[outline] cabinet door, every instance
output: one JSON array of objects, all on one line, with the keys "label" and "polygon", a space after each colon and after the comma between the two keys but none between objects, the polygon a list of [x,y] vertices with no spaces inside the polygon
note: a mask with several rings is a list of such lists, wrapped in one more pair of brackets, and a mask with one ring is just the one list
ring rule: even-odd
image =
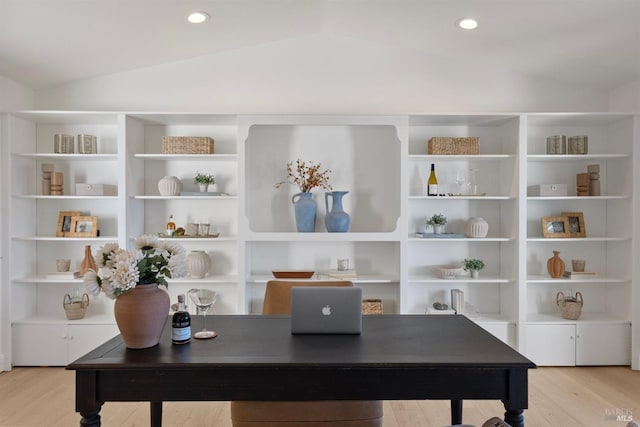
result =
[{"label": "cabinet door", "polygon": [[630,324],[577,324],[576,347],[576,365],[630,365],[631,351],[631,328]]},{"label": "cabinet door", "polygon": [[526,325],[526,356],[539,366],[575,366],[575,325],[571,324],[564,325],[556,324],[550,325]]},{"label": "cabinet door", "polygon": [[515,335],[516,333],[515,328],[515,324],[509,323],[496,324],[490,323],[484,323],[480,322],[477,324],[501,340],[508,345],[515,348]]},{"label": "cabinet door", "polygon": [[61,324],[54,325],[50,324],[14,324],[12,328],[12,364],[16,366],[63,366],[67,364],[67,325]]},{"label": "cabinet door", "polygon": [[119,333],[118,329],[116,325],[92,325],[68,325],[68,356],[67,363],[71,363],[98,346],[102,344]]}]

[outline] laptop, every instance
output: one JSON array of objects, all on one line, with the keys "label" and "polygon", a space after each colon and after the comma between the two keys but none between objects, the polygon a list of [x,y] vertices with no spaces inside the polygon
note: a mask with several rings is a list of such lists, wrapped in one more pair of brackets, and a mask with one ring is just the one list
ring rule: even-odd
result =
[{"label": "laptop", "polygon": [[293,286],[291,290],[291,320],[292,334],[360,334],[362,327],[362,289],[357,287],[329,287],[319,286],[299,287]]}]

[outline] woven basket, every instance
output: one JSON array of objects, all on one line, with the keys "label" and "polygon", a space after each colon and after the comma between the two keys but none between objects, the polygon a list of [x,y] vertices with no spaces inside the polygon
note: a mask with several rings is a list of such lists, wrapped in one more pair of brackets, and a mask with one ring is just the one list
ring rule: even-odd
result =
[{"label": "woven basket", "polygon": [[479,154],[479,137],[432,137],[428,142],[428,154],[451,155],[475,155]]},{"label": "woven basket", "polygon": [[162,154],[214,154],[214,140],[209,137],[197,137],[175,136],[164,136],[162,144]]},{"label": "woven basket", "polygon": [[362,312],[364,315],[383,314],[383,305],[381,299],[364,299],[362,302]]},{"label": "woven basket", "polygon": [[565,297],[562,292],[558,292],[556,298],[556,302],[560,310],[561,314],[564,319],[571,320],[577,320],[581,314],[581,310],[583,306],[583,298],[580,292],[576,292],[575,298],[569,297]]},{"label": "woven basket", "polygon": [[77,297],[71,298],[69,294],[66,294],[63,299],[63,307],[65,311],[66,316],[68,320],[76,320],[81,319],[85,316],[86,310],[89,304],[89,296],[85,293],[81,298]]}]

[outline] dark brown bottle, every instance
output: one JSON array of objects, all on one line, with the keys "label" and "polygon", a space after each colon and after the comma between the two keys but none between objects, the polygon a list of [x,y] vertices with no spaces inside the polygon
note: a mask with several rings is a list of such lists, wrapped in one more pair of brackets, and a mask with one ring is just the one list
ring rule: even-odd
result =
[{"label": "dark brown bottle", "polygon": [[190,342],[191,338],[191,323],[190,314],[186,311],[185,302],[185,296],[182,294],[178,296],[178,310],[173,314],[172,321],[172,344],[185,344]]}]

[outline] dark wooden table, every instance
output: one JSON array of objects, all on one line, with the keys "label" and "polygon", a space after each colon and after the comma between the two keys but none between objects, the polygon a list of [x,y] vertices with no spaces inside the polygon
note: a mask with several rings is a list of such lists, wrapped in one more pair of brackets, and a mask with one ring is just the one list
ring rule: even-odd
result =
[{"label": "dark wooden table", "polygon": [[[439,399],[451,401],[452,424],[462,423],[462,400],[467,399],[499,399],[505,404],[505,421],[514,426],[524,426],[523,410],[528,406],[528,369],[536,367],[533,363],[465,317],[452,315],[385,315],[364,317],[362,335],[290,335],[290,317],[272,316],[207,316],[207,327],[216,330],[220,336],[212,340],[193,340],[189,345],[171,345],[169,322],[166,326],[159,345],[143,350],[126,349],[119,335],[71,364],[66,369],[76,370],[76,409],[81,416],[80,426],[100,426],[100,408],[105,401],[149,401],[151,405],[151,426],[161,426],[162,401],[297,400],[404,400]],[[202,319],[193,319],[193,326],[200,327]]]}]

